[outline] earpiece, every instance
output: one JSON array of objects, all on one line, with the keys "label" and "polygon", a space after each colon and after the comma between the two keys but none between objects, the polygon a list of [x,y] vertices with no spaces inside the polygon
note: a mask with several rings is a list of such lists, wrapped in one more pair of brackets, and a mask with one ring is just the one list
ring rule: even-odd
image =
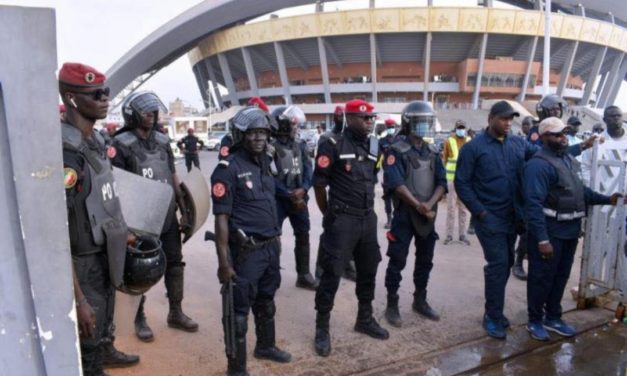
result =
[{"label": "earpiece", "polygon": [[78,107],[74,99],[75,98],[70,98],[70,101],[73,106],[73,107],[77,109]]}]

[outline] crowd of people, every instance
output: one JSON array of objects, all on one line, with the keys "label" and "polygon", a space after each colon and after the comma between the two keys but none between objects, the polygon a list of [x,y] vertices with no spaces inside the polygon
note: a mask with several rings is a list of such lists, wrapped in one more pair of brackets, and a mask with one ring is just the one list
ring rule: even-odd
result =
[{"label": "crowd of people", "polygon": [[[296,133],[306,114],[295,105],[279,106],[272,111],[257,97],[231,119],[231,134],[222,141],[217,168],[211,174],[210,189],[215,219],[215,245],[218,252],[218,280],[223,284],[224,328],[229,375],[247,375],[247,349],[248,313],[253,310],[256,338],[254,357],[282,363],[291,362],[291,354],[277,346],[275,331],[275,295],[281,283],[280,260],[282,223],[288,218],[293,229],[297,287],[315,291],[315,353],[326,358],[332,352],[331,315],[341,277],[351,276],[355,280],[358,311],[353,330],[378,340],[386,340],[391,335],[373,316],[377,270],[382,260],[374,201],[380,169],[385,202],[387,251],[385,320],[394,327],[403,327],[398,292],[413,238],[415,247],[413,311],[429,320],[440,321],[440,314],[428,303],[427,290],[438,236],[435,226],[439,202],[447,201],[445,245],[454,241],[455,213],[458,217],[458,242],[469,246],[467,212],[484,253],[485,303],[483,326],[490,337],[505,340],[510,322],[503,314],[506,287],[510,272],[522,279],[527,278],[528,330],[533,339],[549,340],[548,330],[564,336],[574,336],[577,329],[562,320],[561,301],[581,232],[581,221],[588,205],[615,205],[624,198],[619,192],[607,197],[588,188],[594,136],[580,143],[570,139],[581,122],[571,117],[565,125],[561,119],[566,112],[566,101],[552,94],[538,102],[538,119],[528,117],[522,120],[523,137],[512,134],[512,123],[519,113],[505,100],[491,106],[485,129],[471,138],[465,120],[457,120],[441,154],[430,141],[435,134],[436,114],[429,102],[412,101],[402,110],[400,126],[390,118],[375,130],[375,106],[361,99],[353,99],[335,110],[333,128],[320,135],[313,161]],[[114,288],[124,290],[124,281],[119,278],[119,255],[138,247],[138,237],[129,231],[121,212],[111,165],[171,187],[173,194],[159,241],[165,255],[164,279],[169,303],[168,326],[188,332],[198,331],[198,325],[182,311],[184,266],[180,233],[187,224],[186,209],[167,136],[154,131],[159,112],[166,110],[156,94],[146,91],[131,94],[122,105],[125,126],[111,134],[109,144],[94,128],[96,120],[105,118],[110,98],[104,75],[90,66],[66,62],[59,73],[59,89],[66,111],[62,124],[65,183],[83,371],[87,375],[103,375],[103,367],[133,365],[140,357],[119,352],[113,345]],[[627,148],[621,109],[611,105],[604,110],[606,129],[598,140],[605,140],[604,150]],[[323,217],[315,273],[310,272],[310,189]],[[143,309],[146,299],[143,295],[135,319],[136,335],[143,341],[154,340]],[[184,143],[192,155],[197,145],[192,133]],[[186,161],[188,171],[198,160],[192,156]],[[528,277],[522,266],[523,258],[528,257]]]}]

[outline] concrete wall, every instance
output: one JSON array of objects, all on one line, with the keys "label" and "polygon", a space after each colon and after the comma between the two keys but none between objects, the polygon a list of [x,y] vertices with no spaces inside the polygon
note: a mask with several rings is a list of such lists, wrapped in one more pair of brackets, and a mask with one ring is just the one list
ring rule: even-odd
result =
[{"label": "concrete wall", "polygon": [[73,296],[71,263],[64,189],[56,71],[55,15],[53,10],[0,6],[0,104],[0,221],[0,236],[2,243],[0,250],[0,355],[0,375],[46,375],[72,376],[80,374],[75,305]]}]

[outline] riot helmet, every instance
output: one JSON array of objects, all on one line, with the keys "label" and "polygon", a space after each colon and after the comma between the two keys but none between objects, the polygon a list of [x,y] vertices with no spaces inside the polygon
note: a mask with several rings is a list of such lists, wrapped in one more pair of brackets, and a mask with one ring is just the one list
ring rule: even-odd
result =
[{"label": "riot helmet", "polygon": [[166,258],[160,240],[154,236],[140,235],[137,239],[134,245],[129,245],[127,248],[123,279],[124,283],[120,290],[125,293],[133,295],[140,295],[144,293],[157,283],[165,273],[166,265]]},{"label": "riot helmet", "polygon": [[150,113],[154,113],[154,122],[153,127],[157,124],[158,118],[158,112],[167,113],[167,109],[157,95],[151,91],[140,91],[130,94],[125,100],[122,106],[122,114],[125,122],[125,126],[133,128],[141,125],[143,118],[143,114]]},{"label": "riot helmet", "polygon": [[274,122],[271,124],[272,128],[272,136],[286,136],[293,137],[295,127],[306,122],[306,117],[303,111],[299,107],[292,105],[288,106],[280,106],[273,110],[271,115]]},{"label": "riot helmet", "polygon": [[536,111],[539,121],[549,117],[553,117],[562,118],[567,111],[568,107],[568,103],[564,99],[559,96],[555,94],[549,94],[541,99],[536,106]]},{"label": "riot helmet", "polygon": [[436,116],[430,104],[424,101],[412,101],[406,105],[402,112],[401,121],[401,127],[404,135],[413,135],[417,137],[431,137],[434,135],[434,131]]},{"label": "riot helmet", "polygon": [[245,132],[254,129],[265,129],[270,131],[272,127],[276,127],[271,116],[267,113],[255,106],[248,106],[237,112],[231,120],[231,128],[233,139],[233,145],[239,144],[243,141]]}]

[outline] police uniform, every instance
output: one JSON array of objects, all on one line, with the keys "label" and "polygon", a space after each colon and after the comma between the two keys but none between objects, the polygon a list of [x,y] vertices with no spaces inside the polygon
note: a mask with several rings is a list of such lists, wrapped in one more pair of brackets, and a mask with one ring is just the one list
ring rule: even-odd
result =
[{"label": "police uniform", "polygon": [[[134,125],[129,124],[131,117],[125,118],[126,128],[117,133],[113,140],[114,153],[111,157],[115,166],[152,180],[158,181],[173,187],[175,170],[173,153],[167,135],[152,129],[146,139],[139,137]],[[192,332],[198,330],[198,325],[183,313],[181,306],[183,298],[184,284],[184,266],[181,239],[178,220],[176,216],[176,206],[175,195],[172,195],[169,209],[162,230],[160,238],[166,258],[166,268],[164,281],[167,292],[170,309],[168,316],[168,326]],[[139,93],[135,98],[129,97],[123,106],[125,108],[131,108],[133,102],[144,95],[159,99],[152,92]],[[143,317],[144,295],[138,311],[137,320]],[[152,339],[151,331],[143,339],[138,329],[138,336],[142,339],[148,341]]]},{"label": "police uniform", "polygon": [[[584,186],[581,177],[580,163],[572,156],[565,153],[559,153],[545,146],[528,162],[524,169],[525,212],[528,223],[528,253],[529,263],[527,293],[529,322],[528,329],[536,339],[548,340],[548,335],[544,336],[541,326],[567,336],[575,335],[574,331],[561,321],[562,310],[560,302],[569,277],[581,230],[581,218],[585,217],[587,205],[610,204],[610,197],[599,194]],[[539,244],[548,241],[553,247],[553,257],[543,258],[539,250]]]},{"label": "police uniform", "polygon": [[[377,325],[372,315],[372,302],[374,295],[377,268],[381,258],[377,237],[377,217],[374,211],[374,188],[377,180],[378,143],[374,135],[361,140],[350,128],[346,128],[340,135],[333,135],[319,146],[314,175],[314,186],[318,189],[329,186],[327,211],[324,215],[319,258],[322,272],[315,299],[316,319],[316,347],[319,354],[325,356],[330,352],[329,333],[329,320],[335,296],[346,264],[353,256],[357,272],[356,293],[359,303],[359,311],[355,330],[365,332],[362,326],[376,325],[377,333],[365,333],[383,339],[388,338],[388,333]],[[354,100],[347,103],[346,112],[372,115],[372,105],[360,100]],[[326,350],[317,348],[321,342]]]},{"label": "police uniform", "polygon": [[311,161],[308,156],[305,141],[287,140],[283,141],[277,137],[272,143],[275,153],[274,152],[277,174],[275,180],[278,223],[280,228],[285,219],[289,218],[295,237],[295,246],[296,270],[298,275],[297,286],[306,287],[301,280],[310,273],[309,265],[310,243],[309,239],[310,223],[309,212],[306,205],[307,197],[305,197],[304,207],[296,207],[289,196],[289,192],[300,187],[306,192],[310,190],[313,170]]},{"label": "police uniform", "polygon": [[[435,244],[438,237],[434,227],[435,218],[431,221],[419,215],[414,208],[410,206],[402,200],[397,199],[391,229],[388,234],[389,244],[387,254],[389,261],[385,278],[385,283],[388,293],[388,300],[393,300],[398,305],[398,291],[402,277],[401,273],[406,264],[411,239],[415,237],[416,255],[413,277],[415,289],[415,306],[418,311],[418,303],[426,300],[426,290],[430,272],[433,266],[433,259]],[[444,166],[437,151],[430,145],[423,143],[419,148],[404,141],[400,141],[393,145],[384,165],[384,176],[390,190],[394,191],[398,186],[405,185],[412,194],[421,202],[425,202],[431,199],[437,187],[442,187],[446,191],[447,185]],[[437,210],[437,204],[433,211]],[[437,315],[431,317],[436,319]]]},{"label": "police uniform", "polygon": [[230,148],[232,147],[233,143],[233,139],[231,134],[227,133],[226,135],[222,137],[220,144],[220,146],[218,156],[219,160],[222,160],[229,156],[230,152]]},{"label": "police uniform", "polygon": [[228,244],[231,262],[236,275],[234,279],[233,300],[235,319],[235,329],[236,357],[228,356],[229,374],[245,374],[246,366],[246,336],[249,311],[251,307],[255,318],[257,339],[256,356],[258,349],[275,348],[275,332],[274,317],[276,309],[274,299],[275,294],[281,283],[280,266],[280,237],[281,231],[277,218],[277,207],[275,199],[275,182],[270,168],[271,160],[265,153],[259,156],[260,165],[242,148],[235,148],[234,152],[219,162],[211,177],[213,209],[214,215],[228,215],[229,240]]},{"label": "police uniform", "polygon": [[[78,128],[68,123],[61,123],[63,145],[64,177],[71,251],[76,278],[83,293],[96,315],[95,336],[91,338],[81,336],[80,341],[82,366],[84,375],[102,375],[104,339],[112,335],[113,330],[112,326],[115,294],[114,287],[123,285],[121,276],[128,232],[122,213],[110,162],[107,157],[108,152],[101,134],[94,130],[90,137],[84,137]],[[76,63],[65,63],[59,73],[59,80],[61,84],[85,88],[101,86],[105,79],[104,75],[89,66]],[[132,362],[136,363],[139,357],[133,357]]]},{"label": "police uniform", "polygon": [[200,169],[198,153],[199,149],[203,148],[204,144],[199,138],[192,134],[188,134],[188,135],[182,138],[177,144],[178,148],[183,148],[184,152],[185,160],[186,167],[188,172],[192,169],[192,162],[195,167]]},{"label": "police uniform", "polygon": [[[389,188],[389,184],[386,184],[386,179],[384,174],[382,185],[383,191],[383,196],[385,212],[387,216],[387,221],[385,227],[387,229],[389,229],[391,225],[392,215],[392,192]],[[379,140],[379,148],[384,157],[385,158],[389,153],[391,147],[395,141],[394,135],[387,134]],[[385,129],[387,133],[391,129],[393,130],[394,123],[390,123],[392,124],[392,128]],[[386,121],[386,125],[388,124]]]}]

